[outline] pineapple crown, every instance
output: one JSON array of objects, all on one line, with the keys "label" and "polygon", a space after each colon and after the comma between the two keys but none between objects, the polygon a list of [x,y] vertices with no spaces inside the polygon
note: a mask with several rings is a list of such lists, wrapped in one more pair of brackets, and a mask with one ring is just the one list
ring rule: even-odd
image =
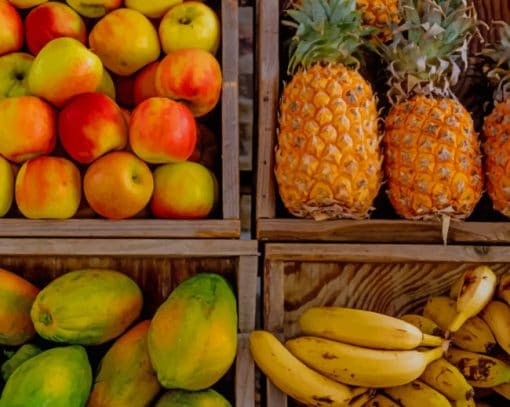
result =
[{"label": "pineapple crown", "polygon": [[360,49],[362,45],[368,45],[364,37],[373,34],[376,29],[363,26],[361,13],[356,6],[356,0],[304,0],[293,8],[287,10],[287,14],[293,21],[286,20],[281,23],[295,29],[295,33],[291,40],[289,49],[290,59],[288,69],[289,74],[294,73],[299,66],[306,69],[315,63],[341,63],[347,66],[356,68],[360,66],[361,53]]},{"label": "pineapple crown", "polygon": [[476,25],[477,21],[475,7],[467,5],[467,0],[400,0],[400,7],[402,14],[402,22],[393,29],[393,41],[389,44],[379,43],[379,48],[382,55],[388,63],[388,69],[390,73],[388,97],[392,103],[396,103],[415,94],[455,97],[451,89],[458,81],[461,74],[468,66],[468,45],[473,35],[477,30]]},{"label": "pineapple crown", "polygon": [[487,57],[490,61],[488,65],[484,67],[487,77],[492,85],[496,87],[494,98],[497,101],[502,101],[510,97],[510,26],[508,23],[501,21],[493,23],[499,27],[498,33],[499,35],[499,42],[491,45],[480,52],[481,55]]}]

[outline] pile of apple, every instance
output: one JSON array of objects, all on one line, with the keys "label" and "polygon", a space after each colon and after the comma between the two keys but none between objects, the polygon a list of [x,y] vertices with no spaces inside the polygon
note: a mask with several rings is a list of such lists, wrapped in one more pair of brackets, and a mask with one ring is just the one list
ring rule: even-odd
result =
[{"label": "pile of apple", "polygon": [[221,68],[215,56],[219,46],[221,29],[218,15],[210,6],[198,1],[168,0],[69,0],[60,2],[43,0],[0,0],[0,217],[17,210],[24,217],[35,219],[64,219],[74,217],[84,205],[100,216],[111,219],[124,219],[149,213],[158,218],[203,218],[209,215],[217,201],[217,180],[212,170],[217,153],[216,140],[211,131],[197,120],[206,118],[219,102],[222,82]]}]

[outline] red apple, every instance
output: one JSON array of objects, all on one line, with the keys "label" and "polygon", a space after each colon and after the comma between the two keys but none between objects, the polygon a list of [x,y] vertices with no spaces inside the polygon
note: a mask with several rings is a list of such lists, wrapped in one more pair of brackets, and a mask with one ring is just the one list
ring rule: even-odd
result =
[{"label": "red apple", "polygon": [[56,38],[63,37],[70,37],[75,39],[86,45],[87,37],[87,31],[84,22],[78,13],[68,6],[64,4],[55,2],[48,2],[37,7],[30,11],[25,20],[25,31],[27,46],[31,53],[35,55],[50,41]]},{"label": "red apple", "polygon": [[102,93],[85,93],[75,97],[60,112],[58,118],[58,131],[62,145],[67,153],[76,161],[83,164],[88,164],[109,151],[122,149],[127,145],[128,131],[127,124],[120,109],[114,101]]},{"label": "red apple", "polygon": [[134,81],[133,92],[133,97],[135,105],[139,104],[143,101],[149,98],[158,96],[155,84],[156,71],[160,61],[156,61],[148,65],[138,72],[136,76]]},{"label": "red apple", "polygon": [[23,27],[21,18],[16,9],[5,0],[0,0],[0,55],[1,55],[20,50],[23,44]]},{"label": "red apple", "polygon": [[166,98],[154,97],[144,101],[135,108],[132,113],[129,128],[129,139],[131,148],[140,158],[149,163],[164,163],[182,161],[186,160],[193,152],[196,142],[196,122],[190,110],[183,104]]}]

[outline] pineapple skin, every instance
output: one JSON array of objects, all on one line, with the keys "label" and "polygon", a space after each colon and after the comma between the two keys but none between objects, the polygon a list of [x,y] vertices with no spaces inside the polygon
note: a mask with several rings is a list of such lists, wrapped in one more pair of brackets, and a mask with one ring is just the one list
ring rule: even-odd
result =
[{"label": "pineapple skin", "polygon": [[510,217],[510,98],[496,104],[490,115],[486,116],[483,127],[484,139],[484,143],[483,147],[486,158],[485,162],[487,178],[487,192],[493,203],[494,208],[505,216]]},{"label": "pineapple skin", "polygon": [[275,174],[282,200],[289,212],[298,217],[312,217],[317,220],[342,218],[359,219],[367,218],[382,181],[382,155],[378,133],[378,115],[375,98],[371,87],[358,72],[339,64],[324,65],[316,64],[307,70],[299,70],[283,90],[280,106],[278,142],[275,158]]},{"label": "pineapple skin", "polygon": [[436,98],[418,95],[393,107],[385,121],[384,147],[385,155],[385,171],[388,182],[388,196],[394,208],[399,215],[407,219],[434,219],[444,214],[456,219],[464,219],[471,214],[482,195],[484,180],[479,143],[470,114],[459,102],[449,98]]}]

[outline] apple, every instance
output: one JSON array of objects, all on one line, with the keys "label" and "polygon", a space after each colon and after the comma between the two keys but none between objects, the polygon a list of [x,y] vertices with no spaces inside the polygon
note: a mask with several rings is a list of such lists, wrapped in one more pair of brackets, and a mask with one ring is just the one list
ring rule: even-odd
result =
[{"label": "apple", "polygon": [[157,91],[155,86],[155,82],[156,70],[160,62],[156,61],[148,65],[138,72],[134,80],[133,89],[133,97],[135,105],[139,104],[143,101],[149,98],[158,96]]},{"label": "apple", "polygon": [[172,7],[164,16],[161,21],[159,27],[159,35],[162,47],[165,53],[169,53],[176,50],[184,48],[199,48],[215,54],[219,48],[220,40],[221,25],[218,17],[214,10],[205,4],[197,1],[189,1]]},{"label": "apple", "polygon": [[15,198],[19,211],[26,217],[32,219],[64,219],[71,218],[77,212],[81,199],[81,178],[79,170],[70,160],[61,157],[41,156],[24,162],[17,176],[15,183]]},{"label": "apple", "polygon": [[0,156],[0,217],[5,216],[9,211],[11,207],[14,195],[14,172],[12,167],[10,163],[4,158]]},{"label": "apple", "polygon": [[129,127],[129,142],[132,149],[137,156],[149,163],[159,164],[186,160],[193,152],[196,142],[196,122],[191,112],[184,104],[166,98],[154,97],[141,102],[132,112]]},{"label": "apple", "polygon": [[187,160],[199,163],[205,166],[212,171],[215,169],[218,153],[218,144],[215,136],[213,132],[203,124],[198,123],[197,128],[197,140],[195,149],[192,154]]},{"label": "apple", "polygon": [[1,56],[0,57],[0,98],[6,97],[23,96],[29,94],[27,82],[26,78],[32,64],[33,56],[29,54],[20,52],[16,52]]},{"label": "apple", "polygon": [[120,109],[114,101],[102,93],[84,93],[73,98],[60,112],[58,116],[58,132],[62,146],[72,159],[83,164],[89,164],[96,159],[110,151],[123,149],[127,145],[128,133],[127,124]]},{"label": "apple", "polygon": [[84,177],[84,191],[87,202],[93,210],[103,217],[111,219],[123,219],[131,217],[143,210],[150,200],[153,190],[153,177],[148,165],[133,154],[125,151],[111,152],[98,159],[89,166]]},{"label": "apple", "polygon": [[99,86],[103,73],[103,67],[100,59],[80,42],[74,38],[62,37],[53,40],[46,44],[33,61],[28,77],[28,84],[30,92],[47,100],[56,106],[61,107],[73,97],[82,93],[95,91]]},{"label": "apple", "polygon": [[98,55],[105,66],[111,71],[121,76],[129,76],[158,58],[160,54],[160,45],[157,32],[153,25],[144,15],[137,11],[125,8],[120,8],[109,13],[96,23],[89,35],[89,44],[94,53]]},{"label": "apple", "polygon": [[116,92],[114,83],[112,78],[108,71],[104,68],[100,83],[96,91],[97,92],[105,94],[113,100],[116,100]]},{"label": "apple", "polygon": [[154,172],[154,192],[151,201],[151,209],[154,216],[160,218],[194,219],[198,219],[207,217],[213,208],[215,203],[216,195],[216,182],[213,174],[205,167],[197,163],[186,161],[184,162],[167,164],[157,167]]},{"label": "apple", "polygon": [[16,8],[23,9],[31,8],[33,7],[47,2],[49,0],[10,0],[8,1],[16,7]]},{"label": "apple", "polygon": [[70,37],[75,39],[86,45],[87,37],[87,32],[85,24],[81,17],[71,8],[64,4],[52,1],[38,6],[30,11],[25,20],[25,35],[28,49],[33,55],[37,55],[42,48],[50,41],[56,38],[65,37]]},{"label": "apple", "polygon": [[125,0],[125,5],[127,8],[134,9],[140,12],[146,16],[150,18],[157,19],[161,18],[166,12],[170,8],[177,4],[182,3],[182,0],[153,0],[149,1],[145,0]]},{"label": "apple", "polygon": [[52,152],[56,143],[56,114],[53,108],[47,103],[38,97],[32,96],[19,96],[8,98],[0,99],[0,154],[12,162],[21,163],[27,160],[44,154],[48,154]]},{"label": "apple", "polygon": [[18,51],[22,48],[23,42],[23,26],[21,18],[17,10],[5,0],[0,0],[0,56],[12,52]]},{"label": "apple", "polygon": [[131,115],[131,111],[125,108],[121,107],[120,108],[121,112],[129,128],[130,119]]},{"label": "apple", "polygon": [[118,8],[122,6],[122,0],[66,0],[69,5],[74,9],[81,15],[85,17],[96,18],[102,17],[111,11]]},{"label": "apple", "polygon": [[189,106],[195,117],[199,117],[204,115],[211,111],[216,105],[220,99],[222,87],[222,75],[219,63],[211,53],[197,48],[187,48],[174,51],[165,56],[160,62],[156,72],[156,88],[160,96],[164,96],[184,102]]}]

